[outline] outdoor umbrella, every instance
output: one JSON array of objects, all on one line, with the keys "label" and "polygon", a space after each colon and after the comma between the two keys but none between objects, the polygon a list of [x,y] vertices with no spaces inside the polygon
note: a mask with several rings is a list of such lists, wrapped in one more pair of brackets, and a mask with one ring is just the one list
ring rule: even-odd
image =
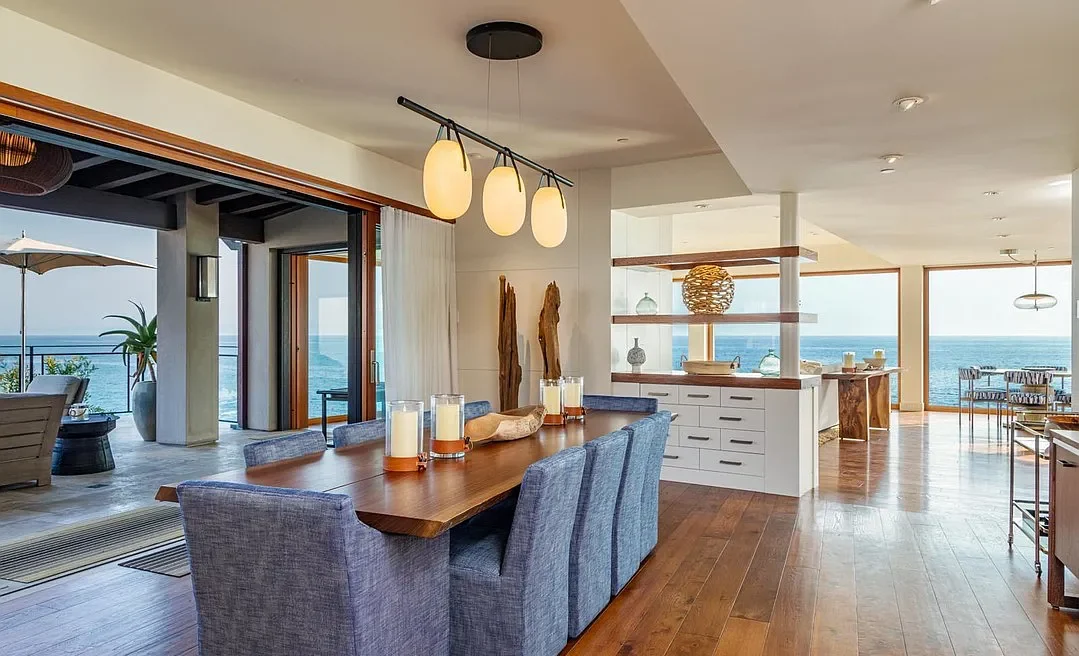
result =
[{"label": "outdoor umbrella", "polygon": [[0,263],[18,268],[21,275],[21,313],[20,336],[19,375],[20,391],[25,391],[26,377],[26,369],[24,365],[26,356],[26,271],[43,274],[54,269],[70,267],[91,266],[131,266],[147,268],[154,268],[146,264],[99,254],[67,246],[46,243],[27,238],[24,232],[21,237],[13,240],[0,240]]}]

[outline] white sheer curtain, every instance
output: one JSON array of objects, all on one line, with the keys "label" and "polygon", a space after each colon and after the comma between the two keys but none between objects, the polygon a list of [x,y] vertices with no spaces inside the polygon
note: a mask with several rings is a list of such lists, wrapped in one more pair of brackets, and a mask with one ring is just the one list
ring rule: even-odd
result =
[{"label": "white sheer curtain", "polygon": [[427,402],[431,394],[457,392],[457,315],[454,234],[453,225],[394,208],[383,207],[381,211],[385,362],[386,401],[413,399]]}]

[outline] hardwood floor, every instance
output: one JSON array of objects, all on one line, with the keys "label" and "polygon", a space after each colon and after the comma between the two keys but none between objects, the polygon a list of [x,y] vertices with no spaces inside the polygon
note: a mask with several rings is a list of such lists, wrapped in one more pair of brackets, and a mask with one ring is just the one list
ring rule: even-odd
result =
[{"label": "hardwood floor", "polygon": [[[1004,442],[986,441],[984,424],[974,442],[957,436],[958,419],[948,414],[894,414],[892,433],[875,432],[869,443],[833,442],[821,447],[820,489],[800,499],[672,483],[661,485],[660,544],[635,577],[580,639],[567,647],[566,654],[758,655],[763,654],[1079,654],[1079,615],[1052,610],[1031,564],[1032,545],[1020,535],[1012,552],[1007,547],[1007,462]],[[188,578],[176,579],[109,565],[0,598],[0,652],[7,654],[195,654],[195,621]],[[1022,465],[1019,480],[1030,479],[1033,462]]]}]

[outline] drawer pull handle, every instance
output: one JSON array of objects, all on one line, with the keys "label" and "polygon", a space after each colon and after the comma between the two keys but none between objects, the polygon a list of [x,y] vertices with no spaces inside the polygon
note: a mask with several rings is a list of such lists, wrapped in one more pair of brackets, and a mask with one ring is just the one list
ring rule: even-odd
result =
[{"label": "drawer pull handle", "polygon": [[746,401],[753,401],[755,397],[747,396],[739,396],[733,395],[729,397],[731,400]]},{"label": "drawer pull handle", "polygon": [[1075,463],[1073,463],[1063,460],[1059,460],[1060,463],[1063,467],[1068,468],[1073,468],[1077,466]]},{"label": "drawer pull handle", "polygon": [[754,440],[750,440],[731,438],[729,441],[733,444],[751,445],[754,444]]},{"label": "drawer pull handle", "polygon": [[702,436],[697,436],[689,435],[688,434],[687,439],[701,441],[706,441],[710,440],[710,437]]},{"label": "drawer pull handle", "polygon": [[737,466],[742,466],[743,464],[742,462],[725,460],[720,460],[719,463],[724,465]]},{"label": "drawer pull handle", "polygon": [[742,418],[738,417],[729,417],[721,416],[717,419],[724,421],[732,421],[737,422],[742,421]]},{"label": "drawer pull handle", "polygon": [[679,457],[680,456],[674,455],[670,455],[664,454],[663,457],[665,459],[678,459]]},{"label": "drawer pull handle", "polygon": [[710,394],[688,393],[686,397],[691,398],[703,399],[710,398]]},{"label": "drawer pull handle", "polygon": [[669,393],[663,392],[648,392],[649,397],[650,396],[657,397],[665,397],[669,396]]}]

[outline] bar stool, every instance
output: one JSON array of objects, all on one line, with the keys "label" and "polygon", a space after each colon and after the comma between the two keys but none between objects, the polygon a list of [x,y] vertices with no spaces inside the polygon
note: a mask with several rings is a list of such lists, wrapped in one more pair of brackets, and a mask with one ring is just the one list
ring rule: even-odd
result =
[{"label": "bar stool", "polygon": [[992,406],[996,406],[997,429],[998,441],[1001,437],[1002,421],[1002,409],[1007,400],[1006,390],[986,386],[982,387],[976,386],[976,382],[988,376],[980,367],[966,367],[958,369],[959,389],[959,423],[961,436],[964,408],[963,403],[967,402],[967,412],[971,440],[974,436],[974,417],[977,403],[985,403],[987,411],[987,434],[990,427]]},{"label": "bar stool", "polygon": [[[1014,416],[1017,412],[1028,411],[1039,411],[1043,413],[1050,411],[1056,402],[1057,391],[1051,387],[1055,371],[1033,370],[1013,370],[1005,372],[1004,376],[1006,385],[1007,407],[1009,415]],[[1012,388],[1019,385],[1019,389]],[[1036,389],[1027,389],[1032,387]]]}]

